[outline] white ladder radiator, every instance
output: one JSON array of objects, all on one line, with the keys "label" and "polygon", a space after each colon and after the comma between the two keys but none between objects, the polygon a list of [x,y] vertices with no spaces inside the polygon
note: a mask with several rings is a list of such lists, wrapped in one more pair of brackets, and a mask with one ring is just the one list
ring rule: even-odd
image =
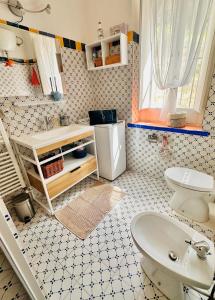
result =
[{"label": "white ladder radiator", "polygon": [[3,124],[0,118],[0,196],[4,197],[26,186],[25,184],[21,173],[15,156],[8,137],[3,125]]}]

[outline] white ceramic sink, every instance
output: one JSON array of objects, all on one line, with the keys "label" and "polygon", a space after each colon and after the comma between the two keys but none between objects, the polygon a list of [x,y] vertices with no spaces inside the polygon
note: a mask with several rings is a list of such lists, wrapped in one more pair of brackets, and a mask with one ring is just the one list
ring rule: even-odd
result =
[{"label": "white ceramic sink", "polygon": [[59,127],[54,129],[41,132],[31,135],[22,135],[18,137],[16,136],[12,136],[11,139],[15,141],[15,142],[19,144],[27,147],[31,149],[37,149],[48,145],[57,142],[77,136],[87,132],[93,132],[95,127],[91,126],[76,124],[70,124],[72,125],[61,127]]},{"label": "white ceramic sink", "polygon": [[71,133],[74,131],[75,131],[79,130],[83,128],[83,125],[81,125],[73,124],[73,125],[57,128],[51,130],[40,132],[42,133],[37,133],[31,137],[41,141],[52,139],[56,138],[63,135]]}]

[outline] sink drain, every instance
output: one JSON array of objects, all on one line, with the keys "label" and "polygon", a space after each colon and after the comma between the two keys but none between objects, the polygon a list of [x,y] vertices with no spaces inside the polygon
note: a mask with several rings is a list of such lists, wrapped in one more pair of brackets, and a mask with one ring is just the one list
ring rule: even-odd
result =
[{"label": "sink drain", "polygon": [[168,253],[170,259],[173,261],[177,261],[178,259],[178,258],[177,254],[173,251],[169,251],[169,255]]}]

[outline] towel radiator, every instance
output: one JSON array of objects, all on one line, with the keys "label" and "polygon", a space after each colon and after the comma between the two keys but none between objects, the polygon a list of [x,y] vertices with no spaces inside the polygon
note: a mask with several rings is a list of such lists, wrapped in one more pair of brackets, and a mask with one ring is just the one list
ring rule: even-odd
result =
[{"label": "towel radiator", "polygon": [[8,137],[3,125],[3,124],[0,118],[0,196],[4,197],[26,186],[25,184],[21,173],[15,156]]}]

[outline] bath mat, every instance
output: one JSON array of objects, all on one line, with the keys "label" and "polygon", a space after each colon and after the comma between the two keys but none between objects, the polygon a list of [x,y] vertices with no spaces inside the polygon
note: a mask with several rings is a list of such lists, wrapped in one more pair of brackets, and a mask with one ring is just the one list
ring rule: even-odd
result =
[{"label": "bath mat", "polygon": [[126,194],[120,189],[109,184],[96,184],[92,187],[91,187],[84,192],[77,198],[71,202],[66,206],[60,210],[55,213],[55,217],[69,230],[81,239],[85,239],[95,228],[97,225],[105,216],[122,198]]}]

